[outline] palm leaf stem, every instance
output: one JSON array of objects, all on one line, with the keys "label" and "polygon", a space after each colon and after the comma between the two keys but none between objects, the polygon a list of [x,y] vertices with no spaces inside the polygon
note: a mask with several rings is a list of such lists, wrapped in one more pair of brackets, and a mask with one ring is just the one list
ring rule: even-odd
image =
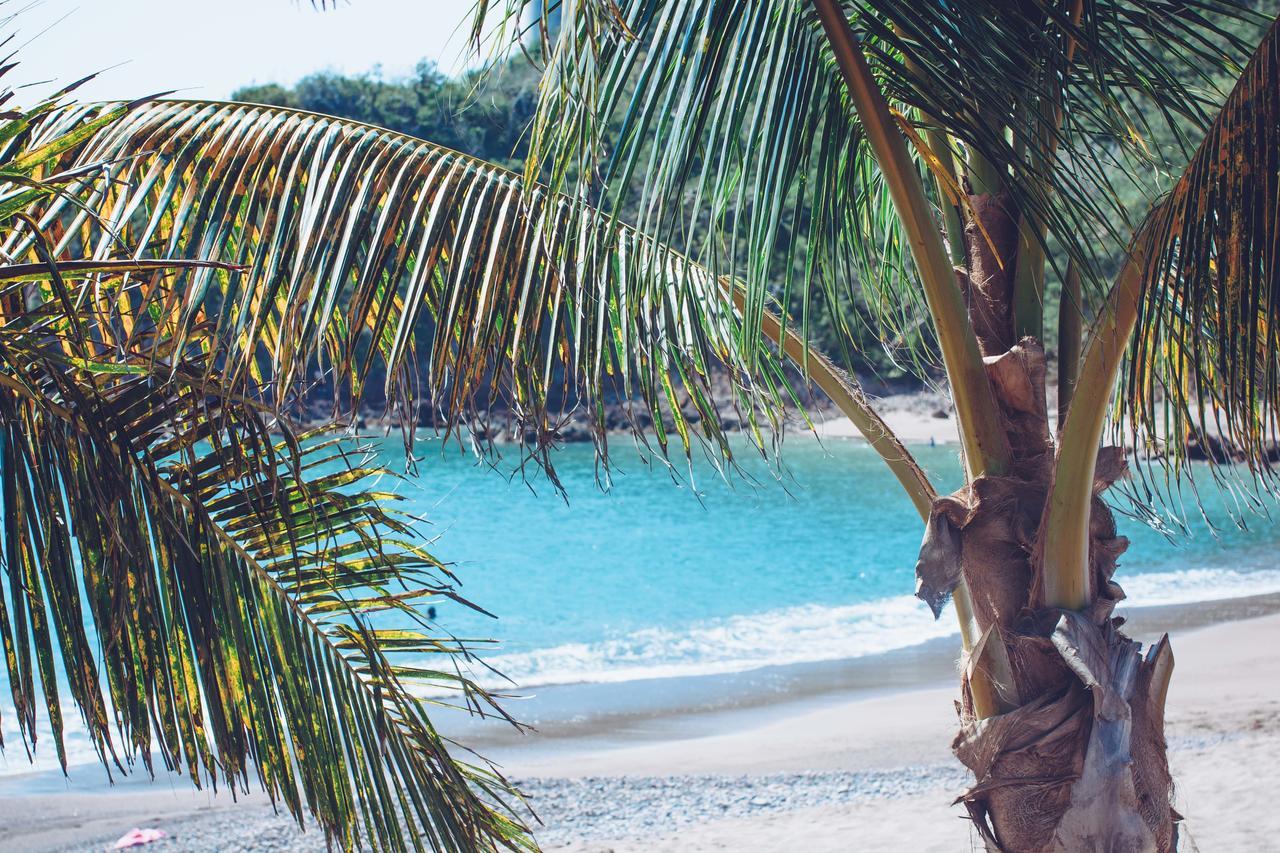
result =
[{"label": "palm leaf stem", "polygon": [[1059,310],[1058,335],[1058,425],[1060,429],[1064,425],[1078,379],[1081,350],[1083,318],[1082,286],[1080,270],[1074,261],[1069,261],[1065,272]]},{"label": "palm leaf stem", "polygon": [[[89,260],[57,261],[56,270],[61,274],[86,276],[91,274],[116,275],[167,271],[186,268],[200,268],[221,270],[227,272],[238,271],[239,267],[226,263],[210,261],[179,259],[161,259],[157,260]],[[51,274],[50,263],[39,262],[0,265],[0,283],[48,281]]]},{"label": "palm leaf stem", "polygon": [[[935,175],[936,194],[943,216],[943,227],[953,264],[963,263],[965,257],[964,226],[959,204],[952,201],[940,175]],[[943,132],[930,128],[925,131],[924,138],[953,184],[957,182],[954,157],[948,136]],[[928,114],[921,112],[921,119],[927,126],[936,123]]]},{"label": "palm leaf stem", "polygon": [[[995,195],[1005,188],[1004,171],[976,145],[968,144],[966,155],[966,172],[974,193]],[[974,110],[993,137],[998,137],[997,129],[1002,125],[992,119],[988,110],[975,103]]]},{"label": "palm leaf stem", "polygon": [[[999,416],[978,345],[959,287],[923,190],[922,183],[880,87],[875,83],[861,46],[846,17],[833,0],[814,0],[814,5],[831,45],[912,249],[941,348],[957,412],[969,477],[1003,474],[1010,463],[1010,449]],[[970,682],[975,711],[983,719],[998,712],[999,687],[1013,684],[1011,671],[985,660],[982,666],[973,668]],[[981,631],[969,599],[967,586],[962,581],[953,594],[966,654],[973,652]]]},{"label": "palm leaf stem", "polygon": [[1044,331],[1044,285],[1047,254],[1043,243],[1045,236],[1043,227],[1025,214],[1019,221],[1019,237],[1013,286],[1013,312],[1015,335],[1018,339],[1029,337],[1043,341]]},{"label": "palm leaf stem", "polygon": [[[807,345],[802,337],[791,328],[785,326],[777,315],[766,309],[762,321],[762,333],[783,351],[836,405],[850,420],[886,464],[903,487],[923,521],[928,524],[937,494],[927,475],[898,438],[870,404],[857,382],[834,365],[817,349]],[[965,654],[971,654],[978,642],[980,631],[973,609],[966,581],[962,578],[952,595]],[[998,710],[997,691],[986,668],[975,668],[971,674],[970,685],[976,713],[983,718],[994,715]],[[742,288],[733,288],[734,305],[741,311],[745,308],[746,294]],[[1012,674],[1001,670],[996,676],[1012,683]]]},{"label": "palm leaf stem", "polygon": [[[951,187],[957,186],[957,175],[950,137],[942,130],[939,122],[923,110],[917,110],[919,117],[925,127],[923,137],[943,174],[934,173],[935,191],[938,205],[943,215],[943,228],[953,264],[959,264],[964,261],[966,253],[962,217],[958,199],[953,200]],[[908,72],[914,75],[918,74],[918,63],[907,53],[903,59]],[[901,35],[900,27],[894,28]]]},{"label": "palm leaf stem", "polygon": [[[762,333],[773,343],[781,347],[786,355],[821,389],[854,425],[884,461],[902,486],[921,517],[927,521],[937,493],[926,474],[906,448],[870,404],[857,382],[837,367],[819,350],[806,344],[805,339],[790,326],[784,326],[779,316],[766,309],[762,323]],[[741,311],[745,310],[747,295],[743,288],[733,288],[734,305]]]},{"label": "palm leaf stem", "polygon": [[836,0],[812,0],[824,28],[911,247],[937,334],[957,412],[969,476],[1003,473],[1009,465],[1010,452],[965,305],[923,189],[921,179],[882,92],[875,80],[857,37]]},{"label": "palm leaf stem", "polygon": [[[974,712],[978,719],[987,719],[1011,708],[1001,703],[1001,695],[1010,695],[1006,686],[1015,684],[1008,657],[995,655],[975,653],[983,634],[974,609],[967,580],[962,576],[951,595],[961,636],[963,656],[961,666],[967,670],[968,686]],[[976,654],[979,659],[973,662],[978,665],[969,666],[969,660]],[[929,519],[927,515],[923,517],[927,524]]]},{"label": "palm leaf stem", "polygon": [[1138,235],[1094,326],[1060,435],[1058,453],[1042,530],[1044,603],[1047,607],[1080,610],[1092,601],[1089,565],[1090,522],[1097,455],[1110,411],[1109,403],[1129,339],[1136,322],[1143,293],[1144,269],[1152,234],[1148,227]]}]

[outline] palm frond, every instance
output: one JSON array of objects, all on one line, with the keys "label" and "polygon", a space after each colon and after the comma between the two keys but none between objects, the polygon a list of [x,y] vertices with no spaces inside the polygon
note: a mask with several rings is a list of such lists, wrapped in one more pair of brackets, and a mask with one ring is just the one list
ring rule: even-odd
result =
[{"label": "palm frond", "polygon": [[1260,33],[1264,20],[1248,3],[1224,0],[1193,4],[1091,0],[1033,3],[914,4],[903,0],[880,0],[853,5],[889,94],[916,109],[951,142],[955,158],[981,162],[994,171],[1012,209],[1036,226],[1029,232],[1043,254],[1050,238],[1059,249],[1048,256],[1060,279],[1072,261],[1092,296],[1105,293],[1119,255],[1145,211],[1147,193],[1179,172],[1201,129],[1205,128],[1225,94],[1221,83],[1235,76],[1251,52],[1250,25]]},{"label": "palm frond", "polygon": [[[37,717],[45,713],[64,769],[63,729],[70,697],[104,765],[160,762],[200,784],[244,789],[252,779],[301,821],[308,810],[334,843],[378,849],[471,849],[523,843],[510,788],[492,769],[459,763],[428,720],[419,682],[461,694],[470,707],[499,715],[486,693],[458,673],[451,660],[468,652],[454,639],[439,636],[410,605],[456,594],[449,571],[416,542],[423,537],[370,481],[387,473],[362,463],[338,441],[295,435],[259,403],[221,391],[212,354],[196,354],[136,317],[126,347],[110,346],[91,321],[75,336],[60,302],[30,307],[0,326],[0,484],[6,588],[0,596],[0,632],[18,723],[29,750],[37,747]],[[414,625],[401,631],[378,628],[369,616],[390,609]],[[110,282],[85,283],[116,304],[122,302]],[[0,299],[10,309],[21,286],[8,285]],[[449,662],[439,669],[426,661],[443,656]]]},{"label": "palm frond", "polygon": [[[124,104],[59,113],[61,94],[30,109],[6,112],[0,131],[0,228],[10,252],[0,266],[0,639],[6,683],[26,753],[52,748],[66,771],[64,732],[74,704],[89,739],[107,769],[159,763],[202,784],[243,790],[254,781],[301,822],[309,811],[334,844],[375,849],[484,849],[528,846],[516,795],[493,767],[459,761],[426,716],[431,703],[457,704],[474,712],[505,716],[460,668],[469,650],[422,619],[413,605],[444,597],[460,601],[451,572],[423,548],[415,524],[374,481],[391,475],[352,452],[349,440],[295,434],[255,386],[227,382],[221,371],[234,363],[199,313],[189,311],[170,285],[183,271],[236,275],[233,265],[158,256],[135,259],[86,202],[111,185],[108,162],[85,159],[63,168],[77,147],[142,105]],[[88,243],[59,239],[74,216],[86,217],[105,239],[96,256],[82,257]],[[390,631],[375,619],[389,610],[405,628]]]},{"label": "palm frond", "polygon": [[[183,298],[182,323],[192,323],[207,310],[227,351],[223,372],[234,385],[271,377],[274,399],[283,405],[309,384],[309,370],[334,370],[341,399],[358,400],[376,367],[385,367],[387,404],[414,425],[421,405],[447,413],[451,423],[483,424],[491,393],[502,395],[540,445],[555,438],[557,405],[584,407],[604,448],[606,395],[638,396],[647,403],[664,453],[674,432],[686,454],[697,431],[731,455],[710,390],[713,364],[724,364],[759,441],[778,359],[750,363],[740,355],[741,323],[711,274],[646,235],[481,161],[382,129],[296,111],[236,104],[162,101],[140,107],[98,133],[66,159],[66,169],[90,162],[113,162],[111,180],[84,202],[92,213],[62,203],[47,210],[39,225],[64,229],[57,251],[84,244],[93,257],[116,256],[121,245],[138,247],[135,257],[196,257],[244,268],[239,276],[205,269],[183,273],[174,288]],[[58,113],[41,131],[53,135],[81,121],[87,107]],[[30,245],[14,238],[5,248],[16,257]],[[415,348],[424,349],[420,374]]]},{"label": "palm frond", "polygon": [[[758,328],[766,289],[797,292],[800,303],[848,304],[848,288],[859,288],[881,340],[925,344],[901,356],[923,367],[932,339],[911,332],[926,315],[905,244],[852,107],[843,94],[834,60],[806,0],[764,4],[733,0],[621,0],[563,6],[560,36],[553,41],[530,153],[530,172],[637,225],[641,231],[677,246],[709,269],[747,282],[747,328]],[[979,158],[994,165],[1016,205],[1067,251],[1053,260],[1062,276],[1069,257],[1094,290],[1103,290],[1115,250],[1124,245],[1141,210],[1131,211],[1113,174],[1145,174],[1173,168],[1189,148],[1187,128],[1204,127],[1221,97],[1215,74],[1237,72],[1252,47],[1226,24],[1260,20],[1249,4],[1235,0],[1198,2],[1084,0],[1077,18],[1068,3],[919,3],[906,0],[845,3],[886,91],[904,116],[948,143],[947,151],[920,151],[922,168],[932,157]],[[475,32],[491,17],[518,21],[539,6],[530,0],[491,0],[477,4]],[[939,196],[940,209],[956,202]]]},{"label": "palm frond", "polygon": [[[1161,463],[1168,471],[1187,474],[1192,447],[1213,462],[1246,462],[1245,500],[1257,500],[1249,489],[1274,490],[1280,435],[1280,329],[1275,321],[1280,314],[1280,172],[1280,24],[1272,24],[1180,180],[1152,216],[1152,258],[1145,267],[1133,348],[1121,382],[1119,433],[1132,442],[1140,458]],[[1166,494],[1170,483],[1153,476],[1144,479],[1145,486]]]},{"label": "palm frond", "polygon": [[898,229],[890,199],[808,4],[702,0],[688,2],[617,2],[614,27],[600,27],[574,4],[563,11],[560,36],[550,57],[531,143],[530,173],[544,177],[552,188],[591,201],[612,214],[633,221],[642,232],[679,247],[712,272],[745,282],[748,296],[744,309],[748,351],[756,353],[767,292],[790,304],[789,292],[819,291],[830,304],[850,303],[861,278],[867,308],[884,340],[916,338],[909,332],[927,312],[917,289],[903,285],[909,245]]}]

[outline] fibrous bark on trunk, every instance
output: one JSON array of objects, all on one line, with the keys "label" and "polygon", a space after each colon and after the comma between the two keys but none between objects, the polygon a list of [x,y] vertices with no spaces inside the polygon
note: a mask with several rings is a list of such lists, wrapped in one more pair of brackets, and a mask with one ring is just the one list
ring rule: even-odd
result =
[{"label": "fibrous bark on trunk", "polygon": [[[1112,853],[1163,853],[1176,849],[1178,815],[1173,810],[1163,731],[1164,699],[1173,658],[1166,638],[1144,653],[1141,645],[1125,637],[1112,610],[1124,594],[1111,577],[1128,542],[1116,534],[1114,517],[1099,495],[1125,473],[1124,455],[1118,448],[1103,448],[1098,458],[1090,527],[1091,606],[1080,613],[1045,607],[1040,573],[1042,526],[1055,461],[1045,397],[1045,354],[1032,337],[1013,343],[1009,287],[1011,263],[996,263],[990,247],[1013,258],[1015,245],[1004,240],[1015,215],[1006,199],[975,196],[971,207],[984,226],[967,228],[969,270],[958,273],[984,353],[988,376],[1014,456],[1011,468],[1000,476],[982,476],[935,502],[917,564],[918,594],[937,612],[962,577],[967,583],[975,617],[984,639],[964,668],[959,732],[952,749],[975,776],[975,785],[961,798],[989,850],[1016,853],[1036,851],[1108,851]],[[1007,658],[1014,684],[998,685],[1002,712],[981,720],[975,714],[968,676],[992,654]]]},{"label": "fibrous bark on trunk", "polygon": [[1005,352],[1013,343],[1012,297],[1013,293],[1013,263],[1018,243],[1017,211],[1008,191],[995,194],[969,194],[967,207],[971,214],[965,227],[966,268],[956,272],[983,356],[992,356]]}]

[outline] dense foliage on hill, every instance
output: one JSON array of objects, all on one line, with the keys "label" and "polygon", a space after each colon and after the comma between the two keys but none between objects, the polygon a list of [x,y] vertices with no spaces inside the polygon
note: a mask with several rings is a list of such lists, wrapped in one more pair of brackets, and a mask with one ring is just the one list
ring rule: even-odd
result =
[{"label": "dense foliage on hill", "polygon": [[377,73],[349,77],[325,71],[303,78],[292,88],[271,84],[242,88],[231,95],[233,100],[289,107],[366,122],[417,137],[490,161],[516,167],[523,156],[522,138],[537,104],[537,72],[524,63],[512,66],[505,74],[487,77],[482,91],[476,91],[473,77],[449,78],[430,63],[422,62],[413,75],[402,79],[385,79]]}]

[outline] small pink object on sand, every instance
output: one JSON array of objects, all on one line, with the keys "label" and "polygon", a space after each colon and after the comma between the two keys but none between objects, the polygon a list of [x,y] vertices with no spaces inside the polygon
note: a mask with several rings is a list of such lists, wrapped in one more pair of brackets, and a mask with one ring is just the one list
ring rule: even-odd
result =
[{"label": "small pink object on sand", "polygon": [[136,847],[158,841],[167,837],[167,833],[161,829],[147,827],[149,828],[135,828],[131,830],[114,843],[112,849],[118,850]]}]

